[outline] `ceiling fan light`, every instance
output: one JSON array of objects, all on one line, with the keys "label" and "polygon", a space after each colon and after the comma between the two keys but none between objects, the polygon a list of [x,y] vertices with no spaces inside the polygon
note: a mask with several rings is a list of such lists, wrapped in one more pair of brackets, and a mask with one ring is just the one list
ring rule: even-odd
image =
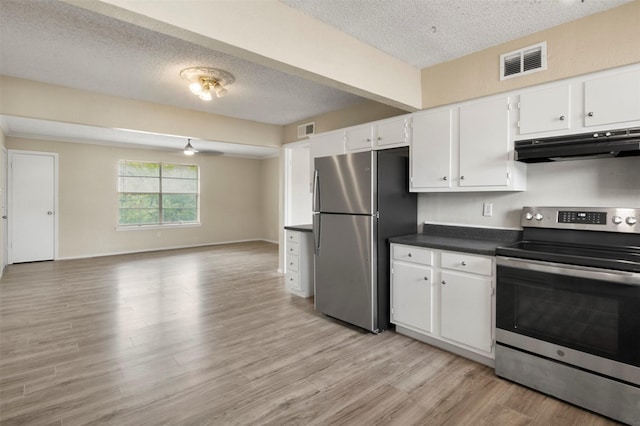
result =
[{"label": "ceiling fan light", "polygon": [[203,88],[201,83],[198,81],[196,82],[194,82],[189,85],[189,90],[190,88],[191,92],[197,95],[201,95],[199,94],[202,93]]},{"label": "ceiling fan light", "polygon": [[190,142],[190,139],[188,139],[188,141],[184,148],[184,154],[187,155],[193,155],[197,152],[199,152],[195,149],[194,149]]}]

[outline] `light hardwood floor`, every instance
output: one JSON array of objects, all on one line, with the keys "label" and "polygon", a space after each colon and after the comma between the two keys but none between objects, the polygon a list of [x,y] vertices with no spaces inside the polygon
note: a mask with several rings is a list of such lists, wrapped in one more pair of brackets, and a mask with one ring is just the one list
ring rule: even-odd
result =
[{"label": "light hardwood floor", "polygon": [[277,246],[260,242],[78,260],[9,265],[0,283],[0,419],[1,425],[64,425],[97,424],[132,425],[461,425],[601,425],[616,424],[602,417],[495,377],[489,368],[391,332],[375,335],[364,333],[315,313],[311,299],[302,299],[286,293],[283,276],[277,273]]}]

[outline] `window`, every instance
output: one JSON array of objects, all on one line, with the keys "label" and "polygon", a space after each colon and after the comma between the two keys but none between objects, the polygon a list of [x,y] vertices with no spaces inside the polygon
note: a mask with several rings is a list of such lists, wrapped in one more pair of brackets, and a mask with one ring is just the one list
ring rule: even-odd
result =
[{"label": "window", "polygon": [[121,160],[119,164],[118,184],[119,198],[119,226],[198,223],[199,215],[199,173],[198,166]]}]

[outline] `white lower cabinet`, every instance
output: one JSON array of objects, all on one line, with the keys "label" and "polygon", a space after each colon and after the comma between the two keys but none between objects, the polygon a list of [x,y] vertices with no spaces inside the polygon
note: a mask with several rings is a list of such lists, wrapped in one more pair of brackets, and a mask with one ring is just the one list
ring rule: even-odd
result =
[{"label": "white lower cabinet", "polygon": [[311,232],[306,232],[290,230],[285,230],[286,245],[285,266],[286,271],[285,278],[286,285],[289,292],[301,297],[311,297],[314,293],[313,266],[314,259],[313,254],[313,240]]},{"label": "white lower cabinet", "polygon": [[440,333],[442,337],[486,353],[492,352],[492,323],[491,314],[492,282],[491,278],[453,272],[441,271],[441,326]]},{"label": "white lower cabinet", "polygon": [[393,265],[391,302],[391,323],[403,325],[418,332],[431,333],[433,321],[433,283],[433,268],[398,262]]},{"label": "white lower cabinet", "polygon": [[494,302],[495,264],[494,257],[424,248],[391,243],[391,321],[399,332],[489,365],[493,364],[494,354],[495,300]]}]

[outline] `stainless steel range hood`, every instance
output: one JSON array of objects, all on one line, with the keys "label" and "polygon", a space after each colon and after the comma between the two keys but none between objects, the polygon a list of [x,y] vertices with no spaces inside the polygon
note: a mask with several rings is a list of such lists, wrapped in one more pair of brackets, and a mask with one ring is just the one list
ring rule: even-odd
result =
[{"label": "stainless steel range hood", "polygon": [[551,161],[597,158],[604,158],[634,156],[640,156],[640,127],[634,128],[607,131],[554,137],[515,141],[516,160],[529,163]]}]

